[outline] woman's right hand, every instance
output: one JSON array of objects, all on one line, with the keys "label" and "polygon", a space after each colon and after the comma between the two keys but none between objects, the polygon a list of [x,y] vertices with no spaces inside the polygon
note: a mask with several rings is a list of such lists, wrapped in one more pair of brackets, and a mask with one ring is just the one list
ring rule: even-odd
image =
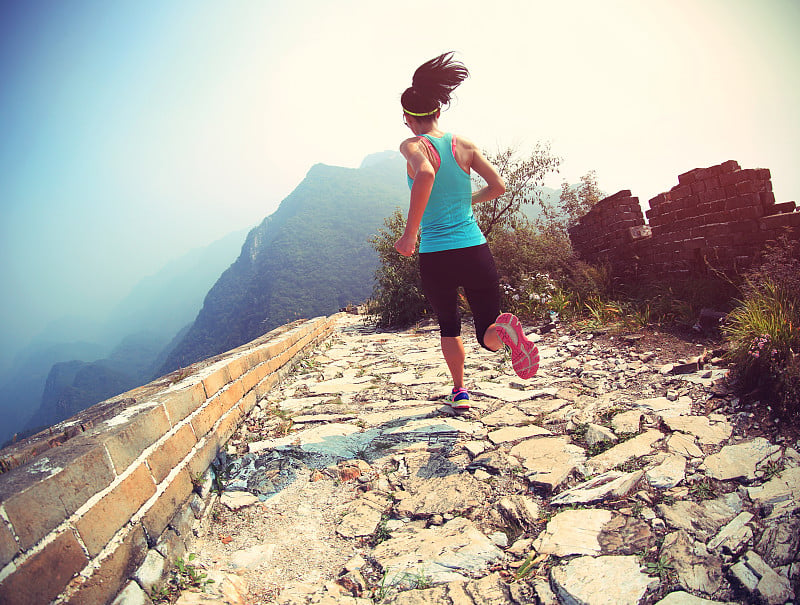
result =
[{"label": "woman's right hand", "polygon": [[394,247],[397,252],[406,257],[410,257],[414,253],[416,246],[416,237],[412,237],[405,233],[396,241]]}]

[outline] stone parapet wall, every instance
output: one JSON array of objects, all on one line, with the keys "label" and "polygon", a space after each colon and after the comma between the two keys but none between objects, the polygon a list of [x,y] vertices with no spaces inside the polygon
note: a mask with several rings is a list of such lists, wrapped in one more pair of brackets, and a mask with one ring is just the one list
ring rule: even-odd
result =
[{"label": "stone parapet wall", "polygon": [[623,190],[598,202],[569,232],[572,245],[584,260],[602,259],[610,265],[614,274],[623,273],[638,265],[636,261],[637,254],[632,252],[636,243],[650,236],[650,229],[645,223],[638,197],[633,196],[630,190]]},{"label": "stone parapet wall", "polygon": [[711,270],[732,276],[750,267],[768,242],[774,242],[783,234],[794,240],[800,239],[800,216],[794,202],[776,203],[769,169],[743,169],[733,160],[712,167],[695,169],[678,176],[678,185],[650,199],[646,225],[637,198],[632,196],[630,191],[622,191],[601,201],[570,230],[570,237],[574,248],[580,257],[591,262],[603,262],[610,266],[615,277],[623,279],[641,275],[660,276],[706,273]]},{"label": "stone parapet wall", "polygon": [[182,543],[196,516],[202,513],[206,491],[198,489],[201,479],[238,425],[261,397],[281,379],[303,352],[331,334],[336,319],[324,317],[283,326],[235,350],[186,368],[88,409],[66,421],[0,452],[0,529],[0,604],[62,603],[95,605],[110,602],[134,575],[142,562],[154,552],[165,560],[183,555]]}]

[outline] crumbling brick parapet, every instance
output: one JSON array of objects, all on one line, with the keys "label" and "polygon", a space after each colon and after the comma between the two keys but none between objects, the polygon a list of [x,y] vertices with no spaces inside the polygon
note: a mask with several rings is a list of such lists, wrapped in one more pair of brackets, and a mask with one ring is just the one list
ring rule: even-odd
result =
[{"label": "crumbling brick parapet", "polygon": [[653,276],[684,275],[688,273],[704,273],[710,269],[731,275],[738,274],[757,258],[768,242],[777,240],[783,233],[796,240],[800,235],[800,215],[794,202],[776,203],[772,188],[770,171],[764,168],[742,169],[736,161],[730,160],[714,166],[694,169],[679,175],[677,185],[649,200],[649,209],[643,214],[638,199],[628,190],[621,191],[598,202],[569,232],[573,247],[578,255],[586,261],[605,264],[610,267],[615,278],[624,280],[632,275],[649,274]]}]

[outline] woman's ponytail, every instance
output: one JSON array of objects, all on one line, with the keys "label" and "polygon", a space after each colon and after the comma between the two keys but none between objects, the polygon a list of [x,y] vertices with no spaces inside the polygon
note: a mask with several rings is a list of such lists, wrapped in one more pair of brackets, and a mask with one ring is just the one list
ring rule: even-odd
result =
[{"label": "woman's ponytail", "polygon": [[440,107],[448,104],[453,90],[463,82],[469,75],[467,68],[461,63],[452,59],[453,53],[449,51],[423,64],[415,71],[412,81],[412,86],[407,89],[401,97],[401,103],[407,114],[418,116],[424,116],[433,115]]}]

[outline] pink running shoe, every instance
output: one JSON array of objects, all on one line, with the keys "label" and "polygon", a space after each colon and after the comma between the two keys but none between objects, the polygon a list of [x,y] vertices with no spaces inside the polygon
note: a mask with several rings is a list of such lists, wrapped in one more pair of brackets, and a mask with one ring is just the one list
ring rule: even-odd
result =
[{"label": "pink running shoe", "polygon": [[499,338],[510,350],[512,366],[517,375],[523,379],[529,379],[537,373],[539,365],[539,352],[534,343],[528,340],[523,332],[522,327],[517,317],[510,313],[503,313],[496,320],[496,330]]}]

